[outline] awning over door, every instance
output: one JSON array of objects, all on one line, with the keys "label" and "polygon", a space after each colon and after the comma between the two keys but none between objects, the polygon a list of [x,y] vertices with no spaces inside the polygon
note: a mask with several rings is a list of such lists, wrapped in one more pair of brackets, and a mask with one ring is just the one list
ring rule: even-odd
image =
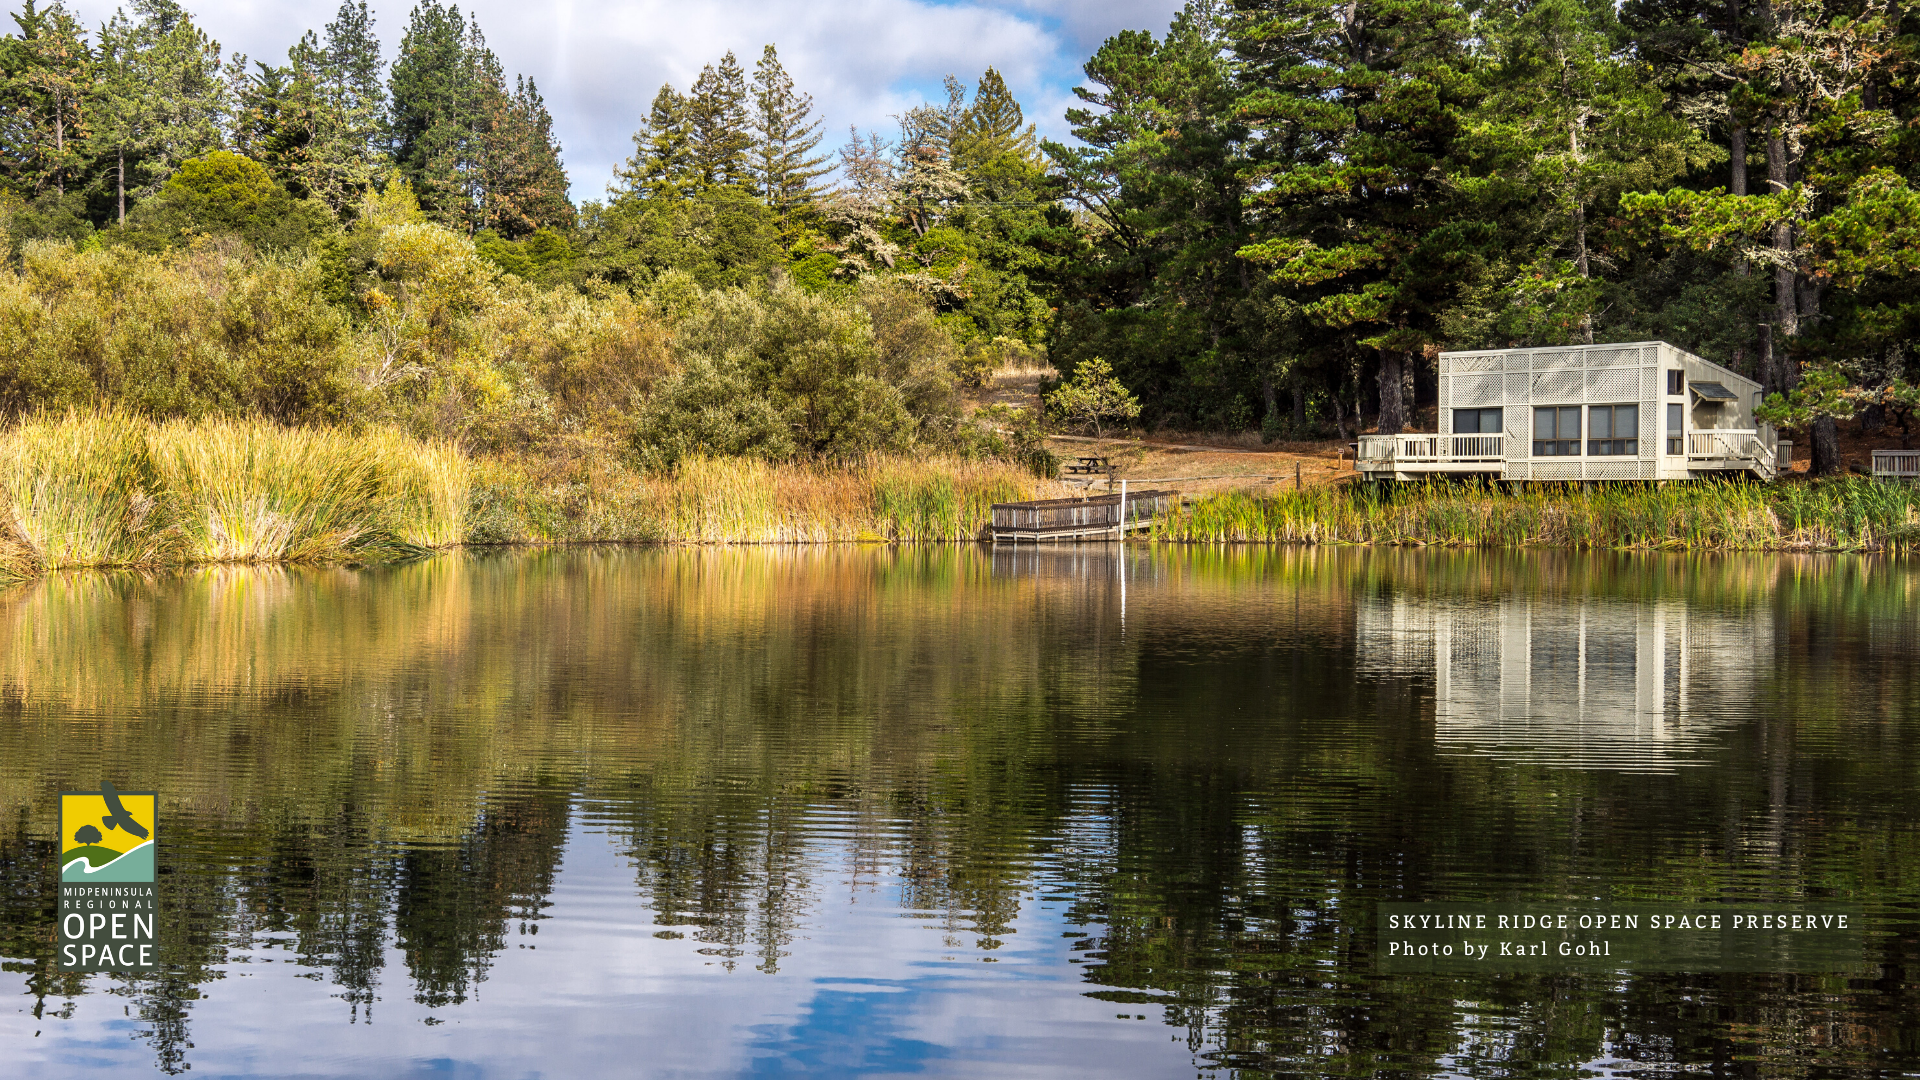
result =
[{"label": "awning over door", "polygon": [[1723,402],[1732,402],[1738,400],[1735,394],[1718,382],[1689,382],[1689,387],[1695,395],[1704,401]]}]

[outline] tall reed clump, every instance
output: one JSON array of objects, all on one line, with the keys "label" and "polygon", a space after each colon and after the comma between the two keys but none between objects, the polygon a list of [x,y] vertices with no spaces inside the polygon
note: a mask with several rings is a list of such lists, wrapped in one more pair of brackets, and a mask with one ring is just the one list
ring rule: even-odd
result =
[{"label": "tall reed clump", "polygon": [[466,467],[451,447],[426,444],[389,432],[358,435],[325,428],[284,428],[261,421],[174,421],[158,424],[116,412],[33,417],[0,436],[0,484],[23,560],[36,570],[187,562],[302,562],[375,561],[404,556],[459,541],[466,499]]},{"label": "tall reed clump", "polygon": [[1154,537],[1173,541],[1436,545],[1466,547],[1638,548],[1682,550],[1908,550],[1920,541],[1920,492],[1910,486],[1856,478],[1807,484],[1761,485],[1730,483],[1577,486],[1536,484],[1508,490],[1482,484],[1354,485],[1260,495],[1243,491],[1204,496],[1156,522]]},{"label": "tall reed clump", "polygon": [[44,568],[136,565],[164,561],[176,552],[169,505],[158,485],[144,424],[123,414],[71,414],[62,419],[26,421],[0,439],[0,496],[6,500],[5,517],[15,573]]}]

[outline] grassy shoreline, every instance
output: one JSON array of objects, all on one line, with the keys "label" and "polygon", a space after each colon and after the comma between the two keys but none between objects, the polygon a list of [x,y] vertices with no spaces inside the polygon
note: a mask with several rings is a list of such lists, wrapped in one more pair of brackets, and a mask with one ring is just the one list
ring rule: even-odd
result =
[{"label": "grassy shoreline", "polygon": [[1231,492],[1200,497],[1156,524],[1152,539],[1188,543],[1273,543],[1628,550],[1905,552],[1920,546],[1920,488],[1862,477],[1768,485],[1715,482],[1653,486],[1528,485],[1512,490],[1471,483],[1388,486],[1347,485],[1270,493]]},{"label": "grassy shoreline", "polygon": [[[374,563],[407,559],[460,544],[965,542],[979,540],[993,502],[1057,496],[1063,488],[1008,463],[943,457],[877,457],[836,465],[691,458],[669,473],[642,473],[605,446],[588,441],[544,456],[465,458],[452,447],[385,431],[358,433],[225,420],[152,422],[114,412],[30,418],[0,433],[0,578],[23,578],[54,570],[231,563]],[[1920,545],[1920,489],[1864,478],[1765,486],[1721,483],[1636,487],[1530,486],[1512,491],[1471,484],[1313,486],[1303,491],[1231,491],[1198,496],[1150,530],[1153,541],[1192,544],[1307,544],[1589,549],[1906,552]]]}]

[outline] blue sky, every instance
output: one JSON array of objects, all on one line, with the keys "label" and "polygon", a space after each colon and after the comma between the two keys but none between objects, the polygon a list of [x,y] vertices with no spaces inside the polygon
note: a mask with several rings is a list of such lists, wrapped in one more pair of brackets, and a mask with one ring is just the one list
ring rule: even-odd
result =
[{"label": "blue sky", "polygon": [[[535,77],[555,119],[576,199],[600,198],[615,166],[631,152],[630,136],[663,81],[686,89],[702,67],[731,49],[749,71],[766,43],[774,43],[800,87],[813,95],[826,124],[827,146],[838,148],[849,126],[890,130],[893,115],[935,93],[949,71],[970,85],[988,65],[997,66],[1044,135],[1064,135],[1063,113],[1084,60],[1107,36],[1130,27],[1163,32],[1179,4],[1174,0],[836,0],[830,3],[767,0],[480,0],[460,6],[478,19],[507,70]],[[277,63],[303,30],[329,22],[339,0],[183,0],[185,5],[226,50]],[[403,32],[412,0],[375,0],[372,5],[389,61]],[[89,26],[98,26],[119,5],[112,0],[67,0]]]}]

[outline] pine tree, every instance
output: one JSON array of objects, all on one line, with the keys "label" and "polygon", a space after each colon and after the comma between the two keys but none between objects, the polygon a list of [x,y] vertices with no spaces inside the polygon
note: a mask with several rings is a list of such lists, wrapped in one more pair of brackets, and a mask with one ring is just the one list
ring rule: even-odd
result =
[{"label": "pine tree", "polygon": [[402,174],[409,181],[423,211],[443,222],[471,230],[473,202],[468,177],[473,165],[476,94],[474,67],[470,62],[467,24],[457,7],[443,6],[436,0],[423,0],[414,8],[389,78],[391,155]]},{"label": "pine tree", "polygon": [[687,101],[692,167],[698,183],[703,186],[732,185],[751,189],[752,179],[748,156],[752,143],[747,86],[743,70],[730,50],[716,67],[708,64],[695,82]]},{"label": "pine tree", "polygon": [[1032,125],[1024,125],[1023,111],[996,69],[989,67],[979,80],[972,102],[959,119],[953,139],[955,161],[962,172],[972,172],[989,163],[1006,156],[1012,156],[1032,165],[1039,163],[1036,131]]},{"label": "pine tree", "polygon": [[557,143],[553,140],[551,118],[532,79],[517,78],[514,94],[495,100],[486,137],[485,225],[511,240],[546,227],[564,228],[572,224],[573,208],[568,198],[568,183]]},{"label": "pine tree", "polygon": [[140,0],[133,6],[138,22],[119,12],[100,31],[101,76],[94,87],[97,122],[92,145],[112,176],[116,191],[116,216],[124,222],[128,199],[149,197],[183,163],[222,147],[225,130],[237,121],[233,89],[242,81],[238,70],[223,74],[220,46],[197,27],[183,9],[169,0]]},{"label": "pine tree", "polygon": [[822,139],[820,120],[814,117],[812,96],[798,91],[779,60],[774,44],[768,44],[756,66],[753,87],[753,131],[752,168],[754,184],[776,214],[783,236],[792,240],[797,213],[804,207],[816,201],[826,186],[815,182],[830,171],[825,154],[814,154]]},{"label": "pine tree", "polygon": [[367,8],[366,0],[344,0],[334,18],[324,29],[327,74],[338,109],[347,126],[345,136],[363,141],[370,156],[384,150],[382,143],[387,96],[383,83],[385,67],[372,15]]},{"label": "pine tree", "polygon": [[1590,219],[1595,209],[1610,210],[1622,192],[1666,185],[1685,173],[1689,162],[1703,158],[1708,148],[1666,110],[1662,93],[1624,49],[1624,35],[1611,3],[1583,0],[1542,0],[1486,9],[1481,26],[1488,57],[1480,82],[1491,91],[1479,111],[1483,141],[1501,147],[1501,159],[1493,171],[1513,187],[1506,211],[1498,214],[1504,233],[1502,244],[1525,278],[1502,307],[1510,319],[1526,318],[1531,325],[1508,325],[1498,339],[1524,343],[1593,342],[1595,314],[1605,307],[1598,272],[1607,261],[1590,240]]},{"label": "pine tree", "polygon": [[1334,9],[1309,0],[1267,0],[1248,7],[1246,29],[1237,43],[1249,84],[1236,112],[1257,126],[1255,175],[1261,181],[1247,199],[1262,218],[1263,236],[1242,250],[1242,256],[1272,267],[1271,281],[1320,335],[1341,338],[1375,363],[1381,433],[1398,433],[1409,419],[1411,374],[1440,336],[1440,321],[1462,282],[1461,266],[1490,238],[1491,227],[1475,219],[1458,197],[1462,132],[1474,89],[1464,73],[1469,24],[1463,11],[1446,0],[1364,0]]},{"label": "pine tree", "polygon": [[663,84],[653,100],[648,120],[632,137],[636,150],[625,164],[615,169],[615,178],[624,184],[623,194],[645,197],[674,197],[682,194],[694,184],[692,148],[688,101],[669,84]]},{"label": "pine tree", "polygon": [[20,37],[7,39],[3,58],[4,81],[0,86],[5,102],[4,149],[13,189],[28,196],[49,190],[62,196],[84,166],[95,58],[83,37],[78,21],[58,0],[43,10],[29,0],[15,18],[20,30]]}]

